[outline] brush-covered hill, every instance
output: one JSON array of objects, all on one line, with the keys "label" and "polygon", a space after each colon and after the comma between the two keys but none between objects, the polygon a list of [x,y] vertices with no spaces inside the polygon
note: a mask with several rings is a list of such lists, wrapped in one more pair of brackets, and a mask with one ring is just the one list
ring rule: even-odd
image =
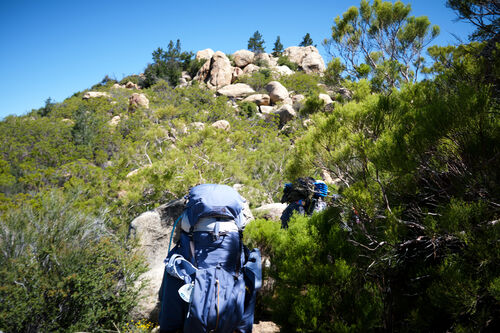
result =
[{"label": "brush-covered hill", "polygon": [[[253,208],[279,200],[283,184],[303,175],[323,179],[339,197],[324,213],[292,218],[286,231],[275,221],[258,218],[244,230],[247,246],[258,246],[266,257],[266,283],[256,309],[257,318],[272,318],[286,332],[477,331],[492,332],[500,329],[500,153],[498,20],[479,26],[470,44],[425,48],[440,31],[424,17],[409,17],[410,7],[399,2],[363,1],[335,20],[331,38],[325,42],[337,56],[325,65],[314,46],[293,47],[271,54],[241,50],[229,55],[207,49],[196,54],[181,51],[180,43],[156,50],[144,73],[117,80],[106,77],[101,83],[56,103],[48,100],[45,106],[22,116],[8,116],[0,124],[0,330],[7,332],[131,330],[126,326],[142,285],[138,278],[146,269],[143,258],[134,251],[135,244],[127,236],[130,222],[140,214],[186,194],[189,187],[201,183],[222,183],[237,187]],[[492,14],[491,4],[448,1],[450,6],[470,19],[477,8]],[[134,330],[148,330],[147,325],[134,324]]]},{"label": "brush-covered hill", "polygon": [[[278,63],[279,59],[267,54],[257,54],[244,50],[231,55],[206,50],[198,53],[201,65],[194,79],[186,72],[181,72],[177,86],[172,84],[168,75],[159,77],[150,73],[151,64],[144,74],[129,76],[118,82],[109,78],[58,103],[48,100],[45,106],[22,116],[9,116],[0,123],[0,189],[0,208],[2,216],[2,278],[4,306],[1,311],[7,331],[28,328],[48,330],[84,327],[92,323],[124,322],[136,299],[135,280],[145,268],[140,258],[125,258],[129,245],[125,242],[130,222],[138,215],[171,200],[184,196],[190,187],[200,183],[219,183],[235,185],[253,207],[279,200],[285,177],[285,168],[296,140],[310,125],[303,110],[310,112],[326,110],[326,104],[319,96],[327,100],[331,111],[333,104],[328,92],[335,98],[337,93],[323,85],[320,74],[325,68],[316,48],[295,48],[291,54],[299,64],[282,57],[296,72]],[[322,68],[307,73],[298,65],[312,53],[320,59]],[[35,319],[20,309],[39,307]],[[315,102],[314,107],[306,106],[308,99]],[[229,81],[221,82],[228,71]]]}]

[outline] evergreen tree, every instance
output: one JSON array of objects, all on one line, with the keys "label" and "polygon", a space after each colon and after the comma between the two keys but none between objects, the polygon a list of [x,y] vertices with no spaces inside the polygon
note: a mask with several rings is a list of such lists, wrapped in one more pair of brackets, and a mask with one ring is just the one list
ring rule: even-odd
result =
[{"label": "evergreen tree", "polygon": [[146,88],[154,84],[160,79],[166,80],[170,85],[175,86],[179,83],[179,79],[183,71],[188,71],[193,77],[204,62],[192,58],[195,55],[191,52],[181,52],[181,46],[179,38],[175,44],[171,39],[165,52],[161,47],[152,52],[154,63],[149,65],[148,66],[145,71],[146,80],[142,83]]},{"label": "evergreen tree", "polygon": [[431,24],[426,16],[414,17],[410,15],[411,7],[398,1],[393,4],[387,1],[375,0],[372,5],[368,0],[362,0],[359,7],[351,7],[341,16],[337,16],[333,25],[331,39],[325,41],[325,46],[329,47],[331,56],[342,58],[346,66],[346,71],[351,79],[371,78],[373,87],[377,90],[387,92],[405,82],[418,82],[418,73],[423,66],[422,51],[439,33],[439,27]]},{"label": "evergreen tree", "polygon": [[281,56],[281,55],[283,51],[283,45],[280,40],[280,36],[277,36],[277,38],[274,44],[273,52],[273,56],[277,57]]},{"label": "evergreen tree", "polygon": [[265,42],[263,39],[262,33],[261,35],[258,30],[253,34],[253,35],[248,41],[248,47],[247,45],[248,50],[249,50],[256,53],[262,53],[265,51],[264,46]]},{"label": "evergreen tree", "polygon": [[473,40],[487,40],[496,37],[498,43],[499,36],[500,18],[500,3],[496,0],[447,0],[446,6],[456,11],[459,19],[468,21],[474,25],[478,29],[469,37]]},{"label": "evergreen tree", "polygon": [[304,47],[306,46],[310,46],[313,45],[313,40],[311,38],[309,33],[306,33],[306,34],[303,38],[302,42],[298,45]]},{"label": "evergreen tree", "polygon": [[53,100],[49,97],[45,102],[45,103],[44,107],[40,108],[38,111],[38,112],[42,117],[46,116],[53,110],[55,103],[53,103]]}]

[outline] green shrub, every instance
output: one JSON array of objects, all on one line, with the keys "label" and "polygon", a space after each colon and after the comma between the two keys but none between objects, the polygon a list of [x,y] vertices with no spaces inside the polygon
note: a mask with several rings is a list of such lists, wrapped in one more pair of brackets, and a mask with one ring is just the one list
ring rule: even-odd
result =
[{"label": "green shrub", "polygon": [[308,97],[305,101],[304,106],[300,109],[300,113],[303,115],[309,115],[318,112],[322,111],[325,105],[325,101],[321,99],[316,95],[315,95]]},{"label": "green shrub", "polygon": [[324,83],[329,86],[338,86],[343,80],[342,76],[341,75],[344,70],[345,70],[345,66],[342,64],[340,59],[338,58],[333,58],[328,64],[328,65],[324,73],[323,80]]},{"label": "green shrub", "polygon": [[130,75],[125,77],[118,83],[121,85],[123,85],[129,82],[129,81],[135,84],[139,84],[140,82],[140,76],[138,75]]},{"label": "green shrub", "polygon": [[298,70],[298,65],[295,63],[289,60],[289,59],[287,56],[283,55],[278,58],[278,65],[282,66],[286,66],[290,68],[291,70],[296,71]]},{"label": "green shrub", "polygon": [[264,88],[267,84],[273,80],[271,74],[271,70],[265,68],[251,74],[238,77],[237,82],[249,84],[256,92],[265,92]]},{"label": "green shrub", "polygon": [[318,87],[319,80],[319,76],[311,74],[307,74],[302,72],[296,72],[295,74],[283,76],[279,78],[279,82],[283,84],[289,91],[293,91],[297,94],[302,94],[306,96],[314,95],[318,95],[322,90]]},{"label": "green shrub", "polygon": [[257,66],[265,68],[269,68],[269,64],[268,61],[261,58],[258,59],[253,63]]},{"label": "green shrub", "polygon": [[254,116],[258,111],[257,105],[255,103],[251,102],[240,102],[239,105],[240,112],[249,118]]},{"label": "green shrub", "polygon": [[9,211],[1,216],[2,222],[0,229],[0,320],[0,329],[9,332],[34,331],[64,331],[69,332],[108,329],[113,329],[114,325],[126,321],[130,311],[137,301],[137,287],[135,283],[140,273],[144,271],[140,258],[130,256],[115,237],[107,230],[105,216],[87,216],[72,207],[75,199],[66,197],[57,192],[50,192],[31,204],[25,204],[22,208]]},{"label": "green shrub", "polygon": [[357,249],[347,241],[347,232],[340,228],[340,210],[333,208],[326,212],[315,215],[311,218],[296,216],[291,219],[288,230],[280,229],[279,223],[262,220],[257,220],[249,224],[245,231],[245,239],[250,246],[258,245],[266,256],[270,257],[271,267],[265,273],[275,280],[273,296],[263,299],[272,310],[273,318],[286,331],[342,332],[349,331],[373,331],[381,328],[381,316],[383,308],[381,290],[364,278],[362,269],[357,267]]}]

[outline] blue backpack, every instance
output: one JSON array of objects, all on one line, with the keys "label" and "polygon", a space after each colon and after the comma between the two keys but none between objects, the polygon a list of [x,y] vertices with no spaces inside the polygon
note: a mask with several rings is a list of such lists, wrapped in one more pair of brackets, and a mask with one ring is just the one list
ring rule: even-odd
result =
[{"label": "blue backpack", "polygon": [[192,188],[189,193],[186,208],[181,218],[186,218],[189,223],[189,232],[184,227],[176,246],[168,254],[165,260],[166,266],[160,293],[161,306],[159,319],[161,331],[208,332],[252,332],[256,294],[261,285],[261,268],[260,253],[258,249],[250,251],[242,244],[243,214],[242,214],[244,199],[233,189],[227,185],[204,184]]}]

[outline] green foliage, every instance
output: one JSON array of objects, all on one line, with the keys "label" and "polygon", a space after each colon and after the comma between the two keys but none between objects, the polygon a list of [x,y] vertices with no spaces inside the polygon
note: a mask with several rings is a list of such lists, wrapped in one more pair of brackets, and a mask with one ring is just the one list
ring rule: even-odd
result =
[{"label": "green foliage", "polygon": [[270,75],[272,74],[270,70],[265,68],[251,74],[238,77],[237,82],[249,84],[256,92],[265,92],[265,87],[269,82],[273,81],[273,77]]},{"label": "green foliage", "polygon": [[324,73],[323,80],[326,85],[331,86],[336,86],[340,85],[343,81],[343,79],[341,75],[344,70],[345,70],[345,66],[342,64],[340,59],[338,58],[333,58],[328,64],[326,69]]},{"label": "green foliage", "polygon": [[290,61],[288,57],[284,55],[278,57],[278,65],[282,66],[286,66],[290,68],[291,70],[296,71],[298,70],[298,65],[295,63]]},{"label": "green foliage", "polygon": [[204,63],[204,61],[193,59],[194,54],[191,52],[181,52],[180,40],[177,40],[175,47],[173,41],[169,42],[167,50],[159,48],[152,53],[154,63],[147,66],[144,72],[145,77],[144,82],[140,83],[145,87],[150,87],[160,80],[164,80],[174,87],[179,84],[179,80],[183,71],[187,71],[192,76],[194,76]]},{"label": "green foliage", "polygon": [[493,39],[498,36],[498,33],[500,25],[500,8],[495,0],[447,0],[446,5],[457,12],[459,19],[468,21],[474,25],[477,29],[470,36],[470,40],[488,40]]},{"label": "green foliage", "polygon": [[347,81],[349,80],[344,81],[344,86],[351,91],[352,91],[353,95],[353,99],[358,102],[360,102],[364,100],[371,94],[373,81],[371,82],[366,79],[361,79],[358,81]]},{"label": "green foliage", "polygon": [[139,84],[141,80],[139,75],[130,75],[125,77],[118,83],[121,85],[123,85],[129,82],[131,82],[135,84]]},{"label": "green foliage", "polygon": [[439,33],[439,29],[436,25],[431,28],[428,18],[424,16],[416,17],[409,16],[411,10],[410,5],[405,5],[399,1],[392,3],[388,1],[375,0],[371,5],[368,0],[362,0],[359,7],[352,7],[341,16],[335,17],[335,23],[332,27],[332,38],[325,41],[325,45],[344,61],[345,69],[351,80],[369,77],[377,82],[372,86],[378,91],[389,92],[394,87],[399,87],[403,82],[418,82],[418,73],[423,65],[422,51]]},{"label": "green foliage", "polygon": [[246,229],[246,239],[252,246],[259,245],[265,255],[270,256],[271,266],[265,273],[275,279],[274,290],[274,298],[265,300],[273,311],[274,320],[280,324],[287,331],[329,332],[336,331],[370,331],[381,327],[381,317],[382,309],[381,290],[363,278],[362,269],[356,265],[358,249],[347,241],[347,233],[339,227],[340,213],[339,209],[332,209],[323,214],[315,215],[311,218],[299,217],[292,218],[288,230],[279,229],[278,223],[259,220],[252,222]]},{"label": "green foliage", "polygon": [[42,196],[38,200],[2,215],[2,225],[0,229],[0,245],[2,249],[0,259],[0,300],[0,328],[4,331],[64,331],[112,329],[113,324],[127,319],[129,312],[137,300],[137,290],[134,284],[139,274],[145,270],[139,258],[131,257],[111,235],[106,227],[104,216],[86,216],[73,207],[74,199],[63,196],[57,192],[51,192]]},{"label": "green foliage", "polygon": [[277,36],[277,38],[274,44],[274,46],[272,54],[275,57],[280,57],[283,51],[283,45],[280,40],[280,36]]},{"label": "green foliage", "polygon": [[497,325],[496,317],[495,282],[499,272],[493,265],[498,262],[498,212],[493,203],[499,199],[497,162],[499,145],[497,105],[489,87],[480,83],[485,79],[478,76],[487,65],[481,61],[471,62],[472,54],[448,58],[452,66],[435,65],[436,71],[441,71],[434,81],[427,81],[405,87],[400,91],[393,90],[389,97],[370,94],[370,82],[365,80],[348,87],[354,90],[355,101],[336,108],[331,115],[318,114],[313,117],[315,125],[296,144],[296,150],[287,170],[290,179],[326,170],[341,181],[342,206],[345,213],[354,208],[358,213],[361,224],[352,224],[352,233],[349,238],[369,259],[364,265],[371,282],[391,292],[383,295],[384,309],[398,309],[383,313],[384,327],[397,331],[443,331],[455,326],[464,330],[491,329]]},{"label": "green foliage", "polygon": [[39,115],[43,117],[46,116],[53,110],[55,102],[54,104],[52,100],[50,97],[45,101],[45,103],[44,107],[40,108],[38,111]]},{"label": "green foliage", "polygon": [[251,102],[242,102],[240,103],[239,104],[239,108],[242,114],[243,114],[248,117],[253,117],[258,111],[257,105],[255,103]]},{"label": "green foliage", "polygon": [[304,47],[313,45],[313,40],[311,38],[309,33],[305,33],[307,34],[303,37],[303,39],[299,45],[299,46]]},{"label": "green foliage", "polygon": [[300,113],[304,115],[309,115],[314,113],[319,112],[323,109],[325,105],[325,101],[321,99],[320,99],[318,95],[313,95],[309,97],[305,100],[304,107],[300,109]]},{"label": "green foliage", "polygon": [[261,53],[265,52],[264,44],[265,44],[262,34],[260,34],[258,30],[254,32],[254,34],[249,38],[248,42],[247,49],[255,53]]},{"label": "green foliage", "polygon": [[318,95],[321,91],[318,85],[320,78],[319,76],[310,74],[306,74],[302,72],[296,72],[295,74],[283,76],[279,78],[279,82],[283,84],[289,91],[293,91],[297,94],[302,94],[306,96],[314,95]]},{"label": "green foliage", "polygon": [[[253,207],[279,200],[285,175],[287,179],[329,173],[337,182],[341,196],[328,211],[310,218],[295,216],[286,232],[276,223],[257,218],[246,229],[245,242],[260,248],[272,264],[263,270],[269,281],[257,305],[257,313],[271,314],[284,330],[304,332],[371,331],[497,331],[500,285],[499,171],[500,123],[498,119],[498,84],[500,57],[492,39],[460,46],[428,48],[433,64],[425,68],[420,53],[436,33],[425,17],[409,17],[409,7],[400,2],[362,1],[359,8],[353,7],[335,22],[331,43],[347,46],[341,56],[352,56],[352,63],[333,58],[323,77],[300,72],[278,79],[290,91],[307,96],[303,111],[312,119],[307,127],[301,126],[302,116],[288,123],[290,131],[280,131],[277,123],[252,116],[258,111],[253,103],[239,102],[239,113],[224,98],[197,84],[173,88],[182,70],[194,75],[203,63],[195,61],[191,52],[181,52],[179,41],[153,53],[154,62],[146,70],[146,84],[136,75],[123,79],[141,84],[151,107],[129,110],[128,100],[133,91],[111,88],[115,81],[107,77],[91,89],[108,93],[110,97],[83,100],[81,91],[59,103],[48,99],[45,106],[22,117],[9,116],[0,125],[0,331],[55,331],[112,330],[115,323],[123,331],[136,296],[134,282],[143,267],[122,247],[129,222],[141,213],[185,194],[191,186],[202,183],[242,184],[240,192]],[[339,103],[331,113],[323,113],[319,82],[335,87],[341,84],[353,93],[351,101]],[[266,67],[256,73],[238,78],[260,92],[274,77]],[[222,118],[231,124],[228,132],[209,126]],[[390,40],[395,42],[391,55],[378,46]],[[428,81],[417,81],[418,71],[433,75]],[[284,56],[279,61],[295,69]]]}]

